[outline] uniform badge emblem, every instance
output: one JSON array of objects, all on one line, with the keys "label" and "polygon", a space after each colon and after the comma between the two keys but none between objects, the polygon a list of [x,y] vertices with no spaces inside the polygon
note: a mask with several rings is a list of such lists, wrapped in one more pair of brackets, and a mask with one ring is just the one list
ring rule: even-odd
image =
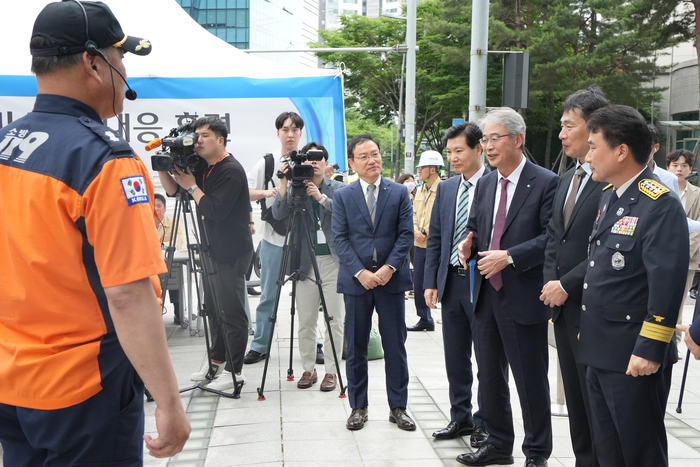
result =
[{"label": "uniform badge emblem", "polygon": [[638,183],[639,191],[654,200],[658,199],[662,195],[671,191],[668,188],[656,181],[651,179],[643,179]]},{"label": "uniform badge emblem", "polygon": [[621,270],[625,267],[625,260],[623,255],[619,252],[615,252],[612,257],[612,268],[618,271]]},{"label": "uniform badge emblem", "polygon": [[655,315],[653,315],[653,319],[654,318],[656,322],[661,322],[666,318],[661,316]]},{"label": "uniform badge emblem", "polygon": [[616,215],[618,216],[622,215],[624,211],[624,209],[625,208],[621,207],[617,210]]},{"label": "uniform badge emblem", "polygon": [[611,229],[611,233],[616,234],[631,236],[634,234],[639,218],[631,216],[625,216],[616,222]]},{"label": "uniform badge emblem", "polygon": [[144,178],[143,176],[133,176],[120,179],[128,206],[141,203],[148,203],[149,199]]}]

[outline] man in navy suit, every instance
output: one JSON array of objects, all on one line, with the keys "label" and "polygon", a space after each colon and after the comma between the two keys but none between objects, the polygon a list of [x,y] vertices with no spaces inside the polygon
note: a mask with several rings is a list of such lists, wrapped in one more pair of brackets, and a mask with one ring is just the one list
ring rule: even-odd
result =
[{"label": "man in navy suit", "polygon": [[466,230],[469,208],[472,204],[476,183],[488,171],[482,164],[481,129],[474,123],[464,122],[447,129],[444,139],[447,143],[448,160],[453,170],[459,175],[442,182],[438,187],[430,220],[430,235],[427,243],[424,280],[426,305],[434,309],[437,302],[442,302],[443,340],[451,408],[449,425],[433,433],[435,439],[449,439],[472,434],[481,421],[477,413],[472,416],[472,390],[473,376],[471,360],[472,348],[472,339],[476,337],[473,320],[473,307],[468,293],[470,281],[469,271],[464,269],[459,263],[457,248],[458,242]]},{"label": "man in navy suit", "polygon": [[575,164],[561,179],[554,198],[552,218],[547,229],[549,238],[545,254],[544,273],[544,285],[540,299],[552,308],[552,318],[569,419],[570,434],[577,467],[593,467],[599,465],[593,451],[590,407],[586,390],[585,367],[578,361],[578,339],[584,278],[586,272],[589,236],[598,213],[598,202],[605,184],[591,179],[591,169],[585,158],[589,148],[586,121],[594,111],[609,104],[599,87],[592,87],[579,91],[569,96],[562,105],[561,130],[559,137],[566,155],[576,160]]},{"label": "man in navy suit", "polygon": [[406,335],[404,293],[413,288],[407,258],[413,239],[412,207],[405,187],[382,178],[382,161],[378,143],[368,134],[354,136],[348,147],[349,166],[358,173],[359,180],[335,192],[332,225],[335,248],[340,260],[337,291],[344,294],[346,313],[346,335],[348,346],[346,366],[350,404],[353,410],[345,426],[350,430],[362,429],[367,419],[367,394],[368,382],[367,351],[373,311],[377,310],[379,326],[385,358],[386,385],[390,411],[389,420],[404,430],[415,430],[415,424],[406,412],[408,377],[408,370],[405,346]]},{"label": "man in navy suit", "polygon": [[527,160],[522,153],[526,128],[522,117],[509,107],[490,110],[482,122],[484,136],[482,144],[490,165],[499,169],[484,177],[477,183],[473,208],[470,213],[466,239],[459,245],[464,264],[473,257],[478,269],[474,283],[475,320],[479,335],[475,342],[480,384],[479,391],[480,413],[490,437],[475,453],[462,454],[457,458],[458,462],[468,465],[513,464],[514,432],[508,382],[508,364],[513,373],[522,409],[525,435],[522,446],[526,458],[525,467],[545,467],[552,448],[551,414],[548,375],[547,325],[551,312],[539,299],[542,282],[542,273],[547,236],[546,229],[551,217],[553,199],[559,177]]}]

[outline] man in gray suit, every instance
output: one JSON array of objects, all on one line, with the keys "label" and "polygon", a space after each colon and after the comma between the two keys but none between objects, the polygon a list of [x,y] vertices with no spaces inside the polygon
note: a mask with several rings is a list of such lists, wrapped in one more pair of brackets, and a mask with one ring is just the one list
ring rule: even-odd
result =
[{"label": "man in gray suit", "polygon": [[[302,359],[303,374],[296,386],[301,389],[310,388],[318,379],[315,367],[317,326],[320,300],[320,296],[311,262],[312,261],[307,242],[312,241],[328,315],[332,318],[330,324],[336,351],[343,348],[344,322],[345,309],[342,295],[336,292],[338,271],[338,258],[335,250],[331,228],[332,199],[334,191],[345,186],[341,183],[324,177],[324,173],[328,164],[328,152],[320,143],[312,142],[302,148],[301,153],[306,154],[311,150],[321,151],[324,157],[320,160],[308,160],[303,163],[314,168],[314,179],[306,181],[306,194],[304,214],[300,217],[306,224],[306,231],[300,224],[301,238],[299,268],[301,276],[297,286],[296,301],[299,319],[298,337],[300,354]],[[287,196],[288,178],[283,177],[272,208],[274,218],[283,219],[289,215],[295,193]],[[325,375],[320,386],[320,391],[334,391],[337,378],[334,358],[325,358]],[[325,349],[332,349],[329,333],[326,333]],[[280,170],[286,174],[289,170],[289,163],[284,163]],[[310,232],[310,241],[305,232]]]}]

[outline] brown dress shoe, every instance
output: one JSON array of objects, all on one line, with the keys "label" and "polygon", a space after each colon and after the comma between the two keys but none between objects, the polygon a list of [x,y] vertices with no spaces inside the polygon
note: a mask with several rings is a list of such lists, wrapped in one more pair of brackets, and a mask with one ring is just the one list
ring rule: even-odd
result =
[{"label": "brown dress shoe", "polygon": [[416,425],[411,418],[406,412],[405,408],[398,407],[391,410],[389,418],[389,421],[397,424],[398,428],[407,431],[412,431],[416,429]]},{"label": "brown dress shoe", "polygon": [[353,409],[351,414],[346,423],[346,428],[349,430],[359,430],[363,428],[365,423],[368,419],[367,411],[367,407],[363,407],[361,408]]},{"label": "brown dress shoe", "polygon": [[336,389],[336,375],[334,374],[329,374],[327,373],[324,377],[320,386],[320,390],[325,392],[329,392],[332,391]]},{"label": "brown dress shoe", "polygon": [[316,369],[312,371],[305,371],[302,376],[300,380],[298,381],[297,386],[300,389],[305,389],[309,388],[318,381]]}]

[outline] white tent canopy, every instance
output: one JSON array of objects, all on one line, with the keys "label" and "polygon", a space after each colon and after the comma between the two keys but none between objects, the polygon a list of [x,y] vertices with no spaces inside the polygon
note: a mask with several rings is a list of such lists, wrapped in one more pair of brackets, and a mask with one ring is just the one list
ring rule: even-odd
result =
[{"label": "white tent canopy", "polygon": [[[284,65],[244,53],[211,34],[194,21],[174,0],[106,0],[120,22],[125,33],[151,40],[153,51],[147,57],[125,56],[129,84],[140,96],[135,102],[125,101],[122,134],[141,155],[145,154],[144,145],[153,138],[165,136],[169,131],[195,116],[218,115],[229,123],[230,132],[228,148],[248,169],[267,152],[279,152],[274,124],[275,116],[284,111],[296,111],[305,119],[305,126],[301,143],[316,141],[326,146],[330,154],[330,160],[345,168],[345,132],[343,115],[342,78],[333,71]],[[30,71],[29,43],[34,20],[43,7],[49,2],[45,0],[24,0],[20,2],[5,2],[2,9],[4,25],[0,30],[0,41],[7,45],[0,63],[0,127],[30,111],[36,94],[36,82]],[[113,129],[119,129],[119,123],[113,117],[108,123]]]}]

